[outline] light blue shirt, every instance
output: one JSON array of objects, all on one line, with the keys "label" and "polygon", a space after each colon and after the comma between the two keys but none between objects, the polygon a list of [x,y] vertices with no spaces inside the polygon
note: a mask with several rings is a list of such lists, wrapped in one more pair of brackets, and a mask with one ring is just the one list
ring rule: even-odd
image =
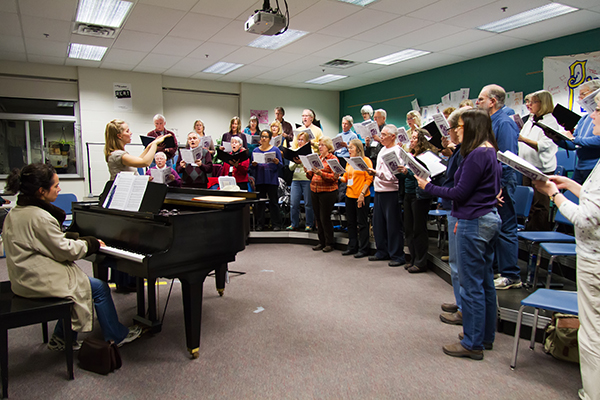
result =
[{"label": "light blue shirt", "polygon": [[[358,139],[359,138],[356,133],[352,132],[353,131],[349,131],[347,132],[342,132],[337,135],[337,136],[341,136],[343,141],[347,144],[349,145],[350,141],[354,139]],[[341,148],[343,149],[336,150],[334,154],[339,157],[346,157],[346,158],[350,156],[347,148]]]}]

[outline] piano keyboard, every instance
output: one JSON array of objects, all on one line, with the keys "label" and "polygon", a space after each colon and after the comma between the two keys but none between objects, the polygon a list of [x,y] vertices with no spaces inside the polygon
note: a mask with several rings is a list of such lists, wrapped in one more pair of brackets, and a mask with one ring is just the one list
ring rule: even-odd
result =
[{"label": "piano keyboard", "polygon": [[142,254],[136,253],[125,250],[112,247],[108,246],[105,246],[100,248],[99,252],[103,253],[121,258],[127,259],[135,262],[142,263],[146,255]]}]

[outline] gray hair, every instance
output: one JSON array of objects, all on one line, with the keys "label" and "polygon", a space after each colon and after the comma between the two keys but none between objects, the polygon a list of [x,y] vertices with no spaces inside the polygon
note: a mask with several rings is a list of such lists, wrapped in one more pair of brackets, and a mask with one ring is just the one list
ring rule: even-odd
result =
[{"label": "gray hair", "polygon": [[365,105],[361,108],[360,113],[362,114],[366,113],[369,114],[370,117],[372,117],[374,112],[372,107],[369,105]]},{"label": "gray hair", "polygon": [[461,116],[466,110],[472,109],[472,107],[466,106],[467,107],[460,108],[453,111],[449,116],[447,120],[448,123],[451,128],[455,128],[456,127]]},{"label": "gray hair", "polygon": [[304,109],[303,112],[304,114],[304,111],[309,111],[310,116],[314,119],[315,117],[314,112],[312,110],[308,109]]},{"label": "gray hair", "polygon": [[230,141],[233,142],[235,142],[242,146],[243,146],[243,141],[240,137],[236,136],[232,136]]},{"label": "gray hair", "polygon": [[166,122],[166,121],[165,117],[161,114],[157,114],[153,117],[153,121],[162,120]]},{"label": "gray hair", "polygon": [[505,103],[506,93],[504,89],[500,86],[495,84],[490,84],[492,85],[488,85],[483,88],[486,92],[487,96],[490,98],[495,99],[499,109],[503,107]]},{"label": "gray hair", "polygon": [[160,157],[164,158],[166,160],[167,158],[165,153],[163,152],[156,152],[154,158],[155,160]]},{"label": "gray hair", "polygon": [[351,124],[349,125],[353,125],[353,117],[349,115],[347,115],[343,117],[342,120],[344,120],[349,123]]},{"label": "gray hair", "polygon": [[397,137],[398,130],[396,126],[392,124],[386,124],[382,129],[383,132],[383,129],[387,129],[389,134],[390,134],[395,137]]},{"label": "gray hair", "polygon": [[600,88],[600,79],[595,79],[585,82],[579,86],[580,88],[584,86],[588,88],[588,90],[593,91],[591,92],[595,91]]},{"label": "gray hair", "polygon": [[378,109],[373,112],[375,113],[381,113],[385,119],[386,117],[387,119],[387,112],[383,109]]},{"label": "gray hair", "polygon": [[195,131],[190,131],[192,132],[189,132],[187,136],[188,136],[188,139],[191,134],[192,136],[192,134],[197,136],[199,140],[201,138],[199,134]]}]

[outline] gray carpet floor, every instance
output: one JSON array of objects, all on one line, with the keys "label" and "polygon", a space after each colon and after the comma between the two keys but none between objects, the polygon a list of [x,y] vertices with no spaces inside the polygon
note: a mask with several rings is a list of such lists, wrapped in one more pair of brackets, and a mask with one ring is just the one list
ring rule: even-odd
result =
[{"label": "gray carpet floor", "polygon": [[[229,270],[245,271],[245,275],[232,275],[223,297],[219,297],[214,287],[214,277],[207,278],[204,289],[200,359],[190,360],[186,349],[179,282],[175,281],[161,334],[149,334],[121,348],[123,368],[105,377],[75,367],[75,381],[67,381],[63,354],[47,350],[42,343],[40,325],[9,330],[9,396],[14,399],[470,399],[577,399],[580,377],[578,365],[559,361],[543,353],[540,345],[531,353],[525,340],[521,342],[517,370],[509,369],[513,337],[498,333],[492,351],[486,351],[484,361],[453,358],[442,354],[441,345],[456,341],[461,328],[440,323],[440,303],[452,300],[452,288],[434,273],[410,275],[402,268],[389,268],[385,262],[370,262],[342,256],[339,251],[325,254],[311,251],[310,246],[287,244],[252,244],[239,254]],[[135,295],[113,294],[121,322],[129,325],[135,312]],[[159,285],[161,315],[167,296],[170,280]],[[0,279],[7,279],[5,263],[4,258],[0,262]],[[90,262],[77,262],[86,272],[91,273]],[[97,325],[91,335],[101,337]]]}]

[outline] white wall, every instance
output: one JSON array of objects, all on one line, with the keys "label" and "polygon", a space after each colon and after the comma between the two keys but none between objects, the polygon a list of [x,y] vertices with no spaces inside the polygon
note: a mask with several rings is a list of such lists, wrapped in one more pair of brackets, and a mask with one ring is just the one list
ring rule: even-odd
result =
[{"label": "white wall", "polygon": [[[281,105],[285,110],[284,119],[292,124],[301,122],[302,111],[307,107],[315,111],[317,119],[321,121],[324,135],[334,137],[340,132],[341,118],[339,114],[339,91],[327,91],[281,87],[282,86],[261,85],[241,83],[241,116],[243,126],[247,125],[250,115],[250,110],[268,110],[269,121],[274,121],[274,108]],[[262,124],[260,128],[268,128]]]}]

